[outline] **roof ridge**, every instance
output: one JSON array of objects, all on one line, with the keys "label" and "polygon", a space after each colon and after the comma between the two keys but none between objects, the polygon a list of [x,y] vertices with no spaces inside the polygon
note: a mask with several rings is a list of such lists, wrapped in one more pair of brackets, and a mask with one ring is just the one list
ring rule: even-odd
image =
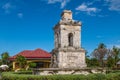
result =
[{"label": "roof ridge", "polygon": [[40,50],[41,51],[45,52],[46,53],[50,53],[40,48],[36,48],[38,49],[33,50],[33,52],[36,51]]}]

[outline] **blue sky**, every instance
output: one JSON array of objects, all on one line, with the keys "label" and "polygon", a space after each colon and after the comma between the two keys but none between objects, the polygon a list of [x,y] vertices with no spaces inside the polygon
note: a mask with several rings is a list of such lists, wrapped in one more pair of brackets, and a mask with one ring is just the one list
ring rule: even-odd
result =
[{"label": "blue sky", "polygon": [[108,48],[110,48],[114,45],[118,47],[120,47],[120,0],[0,0],[0,53],[5,52],[9,52],[11,56],[20,52],[20,51],[27,50],[33,50],[37,48],[40,48],[45,50],[49,52],[54,48],[54,36],[52,28],[53,28],[56,23],[60,20],[60,16],[61,12],[65,9],[69,9],[73,11],[73,19],[78,20],[82,22],[82,47],[87,50],[89,54],[97,47],[100,42],[105,43]]}]

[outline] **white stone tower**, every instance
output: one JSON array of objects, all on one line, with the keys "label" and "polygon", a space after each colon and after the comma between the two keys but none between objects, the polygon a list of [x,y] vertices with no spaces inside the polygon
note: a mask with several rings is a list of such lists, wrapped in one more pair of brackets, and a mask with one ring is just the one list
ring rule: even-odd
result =
[{"label": "white stone tower", "polygon": [[86,67],[85,58],[85,50],[81,48],[81,23],[78,21],[73,20],[72,17],[72,12],[69,10],[64,10],[61,15],[61,20],[55,25],[54,30],[54,31],[55,47],[52,52],[51,65],[51,67],[58,68],[81,68]]}]

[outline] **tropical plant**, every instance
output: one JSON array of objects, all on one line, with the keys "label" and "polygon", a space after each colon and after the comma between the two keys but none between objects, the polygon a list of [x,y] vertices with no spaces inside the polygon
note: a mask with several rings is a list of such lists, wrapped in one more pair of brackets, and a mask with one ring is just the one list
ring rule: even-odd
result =
[{"label": "tropical plant", "polygon": [[118,65],[116,64],[120,59],[120,49],[114,46],[113,45],[112,53],[114,58],[115,64],[116,67]]},{"label": "tropical plant", "polygon": [[29,62],[29,64],[28,62],[29,68],[33,68],[36,67],[37,64],[33,62]]},{"label": "tropical plant", "polygon": [[24,68],[26,64],[26,58],[25,57],[21,55],[17,55],[16,60],[16,61],[19,65],[20,68]]},{"label": "tropical plant", "polygon": [[7,52],[5,52],[1,54],[1,60],[2,64],[4,64],[8,65],[9,61],[9,53]]}]

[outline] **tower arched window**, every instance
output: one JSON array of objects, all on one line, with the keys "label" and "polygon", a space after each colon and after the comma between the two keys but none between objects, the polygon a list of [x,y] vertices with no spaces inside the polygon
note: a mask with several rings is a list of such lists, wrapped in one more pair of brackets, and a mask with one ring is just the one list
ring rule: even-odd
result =
[{"label": "tower arched window", "polygon": [[74,34],[70,33],[68,35],[68,42],[69,46],[73,46],[73,35]]}]

